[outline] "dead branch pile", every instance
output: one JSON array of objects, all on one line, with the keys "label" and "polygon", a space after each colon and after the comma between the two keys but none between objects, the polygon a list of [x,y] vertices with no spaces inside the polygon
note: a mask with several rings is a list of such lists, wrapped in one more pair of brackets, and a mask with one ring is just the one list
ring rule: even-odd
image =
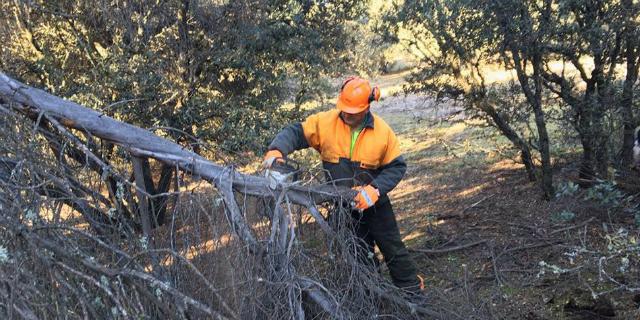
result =
[{"label": "dead branch pile", "polygon": [[[0,317],[36,319],[48,318],[121,319],[137,318],[294,319],[314,318],[367,319],[391,315],[401,319],[432,317],[456,318],[442,310],[435,311],[409,303],[360,252],[349,227],[348,213],[337,204],[352,192],[309,180],[270,189],[264,178],[237,173],[232,166],[219,166],[184,148],[149,132],[20,83],[0,73],[0,199]],[[210,183],[194,183],[201,178]],[[272,202],[272,208],[259,205]]]}]

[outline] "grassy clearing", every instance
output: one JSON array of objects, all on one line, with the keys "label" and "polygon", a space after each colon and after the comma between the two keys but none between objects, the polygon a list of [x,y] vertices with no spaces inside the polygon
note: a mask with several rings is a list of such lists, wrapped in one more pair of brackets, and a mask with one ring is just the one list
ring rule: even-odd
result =
[{"label": "grassy clearing", "polygon": [[[454,123],[417,121],[407,112],[381,112],[381,114],[398,134],[409,166],[407,176],[391,194],[405,240],[411,250],[450,248],[485,239],[485,244],[441,254],[424,254],[413,251],[421,272],[427,277],[434,303],[452,303],[477,304],[479,318],[524,319],[587,319],[589,315],[629,319],[639,317],[637,297],[615,283],[602,277],[602,271],[609,272],[616,281],[632,286],[638,283],[638,254],[637,245],[638,231],[634,226],[632,215],[626,212],[632,204],[622,202],[615,206],[602,204],[605,198],[587,190],[578,190],[553,202],[542,201],[538,184],[527,181],[523,167],[514,161],[516,154],[504,138],[499,137],[490,129],[462,122]],[[557,170],[555,178],[559,185],[575,178],[574,165],[565,163]],[[602,268],[598,268],[598,261],[608,261]],[[559,146],[563,152],[571,152],[571,148]],[[611,243],[617,243],[618,247],[611,249]]]}]

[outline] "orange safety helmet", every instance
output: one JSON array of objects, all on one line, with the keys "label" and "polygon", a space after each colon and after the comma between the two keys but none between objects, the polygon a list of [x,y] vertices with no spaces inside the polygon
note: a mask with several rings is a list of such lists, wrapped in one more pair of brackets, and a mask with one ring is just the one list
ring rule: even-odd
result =
[{"label": "orange safety helmet", "polygon": [[379,100],[380,96],[380,90],[377,86],[372,88],[368,81],[356,76],[347,78],[343,83],[337,102],[337,108],[345,113],[356,114],[365,111],[369,106],[370,102]]}]

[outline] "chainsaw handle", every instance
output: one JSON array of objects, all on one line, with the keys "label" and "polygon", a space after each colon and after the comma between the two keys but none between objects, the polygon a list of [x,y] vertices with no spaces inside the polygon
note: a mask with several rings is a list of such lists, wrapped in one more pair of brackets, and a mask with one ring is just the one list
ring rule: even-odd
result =
[{"label": "chainsaw handle", "polygon": [[275,159],[269,169],[269,170],[278,172],[282,174],[288,175],[292,177],[292,181],[297,181],[299,177],[300,171],[300,163],[294,160],[284,157],[280,157]]},{"label": "chainsaw handle", "polygon": [[272,166],[276,166],[279,165],[283,167],[287,170],[294,172],[296,172],[300,170],[300,163],[292,159],[288,158],[286,156],[284,157],[279,157],[275,159]]}]

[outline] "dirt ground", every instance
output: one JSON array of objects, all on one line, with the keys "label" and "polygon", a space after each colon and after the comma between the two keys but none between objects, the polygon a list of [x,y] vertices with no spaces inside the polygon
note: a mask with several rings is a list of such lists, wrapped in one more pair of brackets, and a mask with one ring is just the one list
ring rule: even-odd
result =
[{"label": "dirt ground", "polygon": [[[640,298],[638,229],[634,221],[634,198],[618,194],[609,189],[602,192],[617,200],[613,202],[567,182],[576,179],[576,165],[570,161],[556,164],[554,181],[562,196],[551,202],[542,199],[539,187],[535,182],[528,181],[523,167],[504,155],[514,155],[507,143],[488,128],[480,128],[464,121],[442,122],[443,118],[454,113],[462,120],[459,108],[439,105],[427,97],[390,96],[402,85],[402,77],[379,78],[385,98],[371,109],[389,123],[399,136],[409,168],[406,177],[391,195],[405,242],[413,253],[421,274],[425,276],[429,299],[433,305],[454,310],[468,318],[485,319],[640,319]],[[639,181],[627,176],[626,185],[634,185]],[[625,190],[632,195],[639,190]]]}]

